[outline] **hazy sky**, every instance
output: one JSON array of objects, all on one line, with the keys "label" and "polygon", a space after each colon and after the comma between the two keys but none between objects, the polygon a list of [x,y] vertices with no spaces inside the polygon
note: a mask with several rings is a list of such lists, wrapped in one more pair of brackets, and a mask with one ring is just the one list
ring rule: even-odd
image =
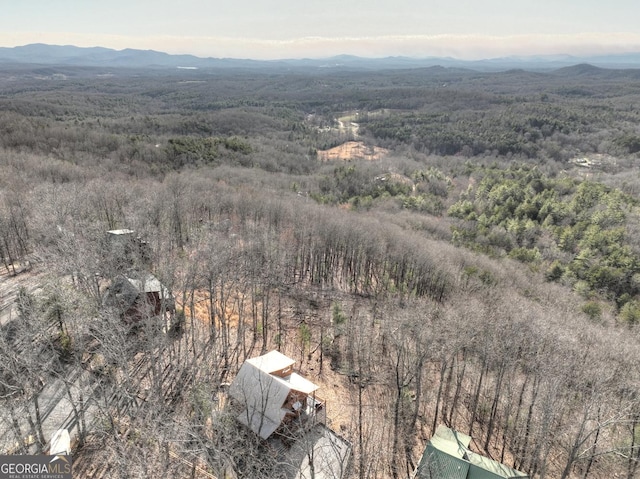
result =
[{"label": "hazy sky", "polygon": [[469,59],[512,55],[561,53],[580,54],[640,51],[640,0],[282,0],[0,0],[0,46],[15,46],[31,43],[72,44],[80,46],[102,46],[119,49],[130,47],[204,56],[269,59],[280,58],[321,57],[345,53],[371,57],[405,55],[417,57],[446,56]]}]

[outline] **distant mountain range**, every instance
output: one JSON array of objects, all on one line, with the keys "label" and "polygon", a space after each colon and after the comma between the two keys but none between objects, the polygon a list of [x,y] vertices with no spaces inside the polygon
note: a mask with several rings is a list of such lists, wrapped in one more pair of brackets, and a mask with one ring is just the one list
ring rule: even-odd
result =
[{"label": "distant mountain range", "polygon": [[245,59],[217,58],[203,58],[191,55],[172,55],[158,51],[129,49],[117,50],[100,47],[85,48],[73,46],[64,46],[40,44],[32,44],[11,48],[0,48],[0,69],[3,64],[75,66],[116,68],[116,67],[164,69],[168,68],[201,69],[233,68],[244,69],[334,69],[357,70],[406,69],[440,66],[451,68],[464,68],[482,71],[502,71],[512,69],[537,70],[553,70],[574,65],[587,64],[602,68],[617,69],[640,68],[640,53],[585,57],[562,55],[511,57],[469,61],[446,57],[411,58],[402,56],[379,58],[366,58],[348,55],[341,55],[323,59],[289,59],[265,61]]}]

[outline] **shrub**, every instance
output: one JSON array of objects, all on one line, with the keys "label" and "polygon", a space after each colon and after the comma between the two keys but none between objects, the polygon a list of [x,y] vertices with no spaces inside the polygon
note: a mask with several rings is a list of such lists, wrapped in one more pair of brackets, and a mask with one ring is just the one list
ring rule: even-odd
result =
[{"label": "shrub", "polygon": [[599,303],[593,301],[589,301],[582,306],[582,312],[586,314],[591,320],[597,321],[601,319],[602,315],[602,308]]},{"label": "shrub", "polygon": [[564,269],[560,261],[556,260],[551,263],[551,264],[545,273],[545,278],[549,281],[557,281],[561,279],[564,273]]},{"label": "shrub", "polygon": [[619,314],[619,318],[625,323],[631,326],[637,324],[640,320],[640,304],[637,300],[633,300],[626,303],[622,307]]}]

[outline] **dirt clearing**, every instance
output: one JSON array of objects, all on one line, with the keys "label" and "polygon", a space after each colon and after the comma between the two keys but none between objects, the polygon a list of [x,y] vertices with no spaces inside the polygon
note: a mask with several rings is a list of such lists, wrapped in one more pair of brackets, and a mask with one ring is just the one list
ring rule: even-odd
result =
[{"label": "dirt clearing", "polygon": [[333,148],[325,150],[317,150],[318,157],[321,161],[340,160],[346,161],[353,160],[360,160],[362,159],[371,161],[381,159],[389,153],[389,150],[379,147],[366,145],[361,141],[349,141]]}]

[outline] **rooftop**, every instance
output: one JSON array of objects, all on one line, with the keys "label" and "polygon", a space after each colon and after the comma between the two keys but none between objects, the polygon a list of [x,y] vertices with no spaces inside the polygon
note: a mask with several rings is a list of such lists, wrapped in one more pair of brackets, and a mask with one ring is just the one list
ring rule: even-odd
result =
[{"label": "rooftop", "polygon": [[440,425],[429,442],[422,457],[415,476],[418,479],[438,479],[443,476],[458,479],[483,479],[487,478],[502,479],[523,479],[529,477],[525,474],[490,458],[483,456],[468,449],[472,437]]},{"label": "rooftop", "polygon": [[296,361],[275,350],[260,356],[253,358],[247,359],[246,362],[269,374],[291,367]]},{"label": "rooftop", "polygon": [[[281,425],[287,415],[304,413],[309,406],[306,397],[317,390],[318,386],[291,370],[295,361],[276,351],[272,351],[264,355],[246,360],[230,387],[229,394],[237,401],[246,407],[236,418],[265,440],[274,433]],[[298,393],[300,404],[295,411],[291,411],[291,405],[286,404],[292,392]],[[288,372],[285,376],[281,374],[283,370]]]}]

